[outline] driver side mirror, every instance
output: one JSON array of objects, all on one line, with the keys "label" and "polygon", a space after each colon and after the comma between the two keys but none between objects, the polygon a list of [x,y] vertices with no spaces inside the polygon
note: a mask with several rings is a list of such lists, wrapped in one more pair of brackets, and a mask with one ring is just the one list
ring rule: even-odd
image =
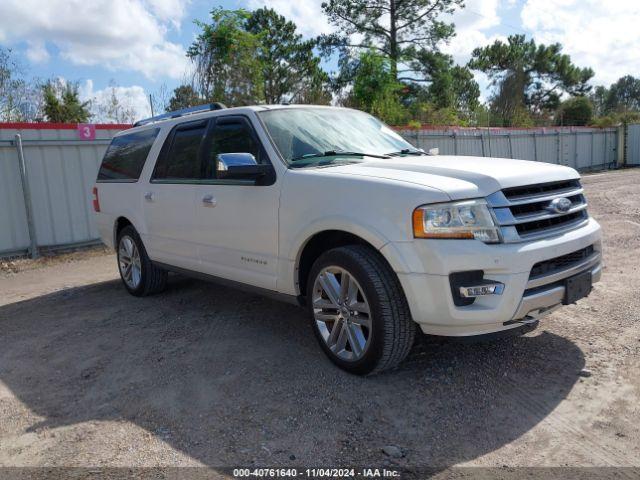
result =
[{"label": "driver side mirror", "polygon": [[217,176],[221,179],[254,180],[257,185],[270,185],[275,179],[275,170],[271,164],[258,164],[254,156],[250,153],[226,153],[217,155]]},{"label": "driver side mirror", "polygon": [[233,166],[237,166],[256,165],[258,163],[253,154],[249,153],[223,153],[217,155],[217,171],[226,171],[229,167]]}]

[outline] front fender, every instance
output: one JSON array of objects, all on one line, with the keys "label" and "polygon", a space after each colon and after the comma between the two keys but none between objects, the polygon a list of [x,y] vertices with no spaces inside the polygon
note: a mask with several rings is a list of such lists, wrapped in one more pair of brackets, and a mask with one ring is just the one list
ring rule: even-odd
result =
[{"label": "front fender", "polygon": [[290,288],[282,288],[288,293],[297,295],[301,293],[297,284],[298,269],[304,248],[313,237],[323,232],[330,231],[340,231],[355,235],[379,251],[388,262],[393,270],[397,272],[403,272],[408,270],[396,248],[386,248],[393,245],[382,233],[373,227],[356,223],[352,218],[341,216],[327,216],[312,223],[298,233],[293,239],[287,251],[286,259],[281,259],[279,277],[286,280],[282,286],[286,285]]},{"label": "front fender", "polygon": [[305,245],[316,235],[325,231],[341,231],[355,235],[361,238],[374,247],[379,250],[390,241],[380,232],[371,226],[367,226],[356,223],[356,219],[343,216],[328,216],[317,220],[308,225],[294,236],[288,249],[285,255],[287,259],[295,261],[297,265]]}]

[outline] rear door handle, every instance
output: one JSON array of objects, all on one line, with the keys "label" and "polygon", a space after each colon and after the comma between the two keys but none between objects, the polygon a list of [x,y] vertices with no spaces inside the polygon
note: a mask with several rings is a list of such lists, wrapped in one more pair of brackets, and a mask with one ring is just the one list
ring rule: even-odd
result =
[{"label": "rear door handle", "polygon": [[217,204],[217,200],[210,194],[206,195],[201,199],[205,207],[215,207]]},{"label": "rear door handle", "polygon": [[154,193],[152,192],[146,192],[144,195],[145,200],[152,202],[154,199]]}]

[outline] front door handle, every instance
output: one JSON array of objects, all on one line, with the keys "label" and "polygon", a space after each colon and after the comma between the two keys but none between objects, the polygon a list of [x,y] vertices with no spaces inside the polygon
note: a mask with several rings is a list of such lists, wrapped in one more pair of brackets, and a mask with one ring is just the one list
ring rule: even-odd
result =
[{"label": "front door handle", "polygon": [[217,204],[217,200],[210,194],[206,195],[201,199],[205,207],[215,207]]},{"label": "front door handle", "polygon": [[154,196],[153,192],[146,192],[144,195],[145,200],[152,202],[154,200]]}]

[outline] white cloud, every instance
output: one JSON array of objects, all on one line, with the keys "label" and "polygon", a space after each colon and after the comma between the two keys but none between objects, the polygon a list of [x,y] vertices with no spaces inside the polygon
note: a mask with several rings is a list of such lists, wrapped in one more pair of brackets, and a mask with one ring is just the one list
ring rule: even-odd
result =
[{"label": "white cloud", "polygon": [[559,41],[563,47],[563,52],[570,55],[573,62],[582,67],[592,67],[596,73],[593,83],[609,85],[625,74],[637,74],[640,63],[640,36],[637,31],[640,20],[640,8],[636,0],[624,1],[579,0],[527,0],[521,12],[522,24],[532,31],[537,42],[548,44]]},{"label": "white cloud", "polygon": [[46,48],[44,41],[27,41],[28,46],[26,54],[29,60],[34,63],[42,63],[47,61],[50,57],[49,53]]},{"label": "white cloud", "polygon": [[151,114],[148,96],[143,87],[137,85],[125,86],[112,85],[106,88],[98,90],[94,90],[94,85],[92,80],[88,80],[79,87],[80,97],[82,101],[91,101],[91,108],[94,115],[91,121],[95,123],[113,123],[116,119],[108,117],[104,110],[110,102],[112,95],[115,95],[121,108],[119,115],[123,117],[118,119],[118,123],[131,123],[136,120],[149,117]]},{"label": "white cloud", "polygon": [[454,23],[456,28],[456,36],[447,44],[441,46],[442,51],[453,56],[457,63],[462,64],[466,64],[469,60],[472,52],[474,48],[482,46],[492,42],[499,37],[494,35],[490,36],[485,31],[500,25],[501,20],[498,13],[500,0],[467,0],[465,3],[465,8],[457,10],[453,14],[444,18],[445,21]]},{"label": "white cloud", "polygon": [[191,2],[187,0],[145,0],[145,4],[149,6],[154,15],[161,21],[170,21],[174,26],[179,27],[182,20],[186,13],[186,9]]},{"label": "white cloud", "polygon": [[334,29],[327,21],[326,17],[321,8],[321,1],[313,0],[246,0],[246,4],[249,9],[256,9],[264,7],[271,8],[275,10],[289,20],[293,21],[297,26],[300,33],[307,37],[311,37],[334,31]]},{"label": "white cloud", "polygon": [[485,30],[499,25],[501,20],[498,11],[500,0],[466,0],[464,8],[455,11],[452,20],[455,24],[457,30]]},{"label": "white cloud", "polygon": [[178,26],[184,15],[184,3],[177,0],[2,0],[0,4],[0,41],[9,42],[30,41],[36,47],[29,50],[34,60],[43,59],[44,41],[58,48],[62,57],[77,65],[100,65],[112,70],[131,70],[140,72],[149,78],[160,77],[181,78],[185,71],[187,63],[183,47],[166,39],[168,28]]}]

